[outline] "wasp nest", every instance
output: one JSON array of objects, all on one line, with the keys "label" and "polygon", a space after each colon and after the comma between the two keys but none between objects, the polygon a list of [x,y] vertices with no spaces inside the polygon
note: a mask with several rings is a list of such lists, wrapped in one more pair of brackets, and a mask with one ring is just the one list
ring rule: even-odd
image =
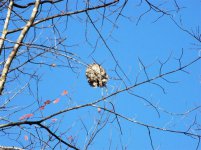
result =
[{"label": "wasp nest", "polygon": [[86,70],[86,76],[88,80],[88,83],[93,87],[101,87],[105,86],[108,80],[108,74],[107,76],[106,72],[101,65],[95,63],[93,64],[88,65],[87,69]]}]

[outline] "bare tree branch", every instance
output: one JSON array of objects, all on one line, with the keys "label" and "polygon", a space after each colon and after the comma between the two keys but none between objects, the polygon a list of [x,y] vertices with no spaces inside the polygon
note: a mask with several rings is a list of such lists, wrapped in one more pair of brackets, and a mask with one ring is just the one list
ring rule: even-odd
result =
[{"label": "bare tree branch", "polygon": [[13,49],[8,58],[4,66],[0,79],[0,94],[1,96],[4,88],[5,81],[6,83],[7,74],[10,68],[12,62],[15,57],[18,50],[20,46],[20,44],[17,44],[22,42],[25,36],[32,25],[37,14],[40,2],[40,0],[36,0],[35,5],[32,12],[30,19],[24,27],[21,33],[18,38],[16,43],[13,48]]},{"label": "bare tree branch", "polygon": [[8,31],[8,27],[10,19],[11,13],[13,8],[13,4],[14,4],[13,0],[10,0],[10,2],[8,8],[7,15],[4,25],[2,33],[0,40],[0,54],[1,56],[2,49],[4,42],[4,38],[5,40]]}]

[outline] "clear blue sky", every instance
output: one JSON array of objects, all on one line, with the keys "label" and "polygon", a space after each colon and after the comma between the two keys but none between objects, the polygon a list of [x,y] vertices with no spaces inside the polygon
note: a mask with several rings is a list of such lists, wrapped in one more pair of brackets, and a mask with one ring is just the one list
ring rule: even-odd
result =
[{"label": "clear blue sky", "polygon": [[[182,63],[185,64],[196,58],[199,54],[198,50],[201,46],[196,46],[192,43],[197,43],[197,41],[179,29],[168,16],[164,16],[156,22],[152,23],[160,15],[152,11],[146,14],[136,26],[138,16],[147,10],[147,5],[143,3],[139,8],[138,3],[130,0],[124,9],[123,14],[129,18],[120,17],[116,23],[116,29],[106,18],[101,32],[107,43],[121,66],[131,81],[131,83],[128,82],[120,71],[118,71],[128,85],[134,84],[140,69],[138,58],[140,58],[146,66],[149,66],[147,72],[150,78],[158,75],[160,66],[158,60],[165,61],[171,53],[172,55],[171,59],[163,69],[163,73],[178,67],[178,62],[174,59],[179,57],[183,48],[184,53]],[[52,68],[43,66],[38,68],[40,69],[41,81],[39,82],[38,99],[43,102],[49,99],[53,100],[60,97],[59,103],[48,105],[40,114],[38,110],[32,119],[35,120],[39,117],[48,115],[68,107],[92,102],[102,97],[102,90],[99,88],[93,88],[89,86],[85,77],[85,66],[78,66],[77,73],[73,73],[70,69],[59,67]],[[134,93],[144,97],[160,108],[172,113],[182,113],[201,104],[201,74],[200,61],[186,70],[191,74],[180,72],[167,76],[167,79],[179,82],[175,84],[170,84],[159,79],[155,83],[160,84],[165,90],[166,94],[157,86],[150,84],[145,84],[133,89]],[[95,50],[86,42],[85,35],[87,29],[87,38],[93,46],[98,38],[98,34],[89,22],[86,30],[85,13],[78,16],[84,20],[80,20],[75,16],[69,18],[67,30],[63,19],[59,20],[58,26],[60,31],[62,31],[62,36],[67,38],[66,43],[69,47],[69,51],[74,53],[81,57],[84,62],[89,64],[94,62],[93,59],[102,64],[108,73],[110,77],[117,77],[114,72],[115,64],[110,53],[103,43],[100,38]],[[182,116],[170,115],[160,110],[160,119],[155,110],[142,100],[125,92],[123,92],[106,100],[105,104],[108,108],[112,108],[107,102],[112,101],[117,112],[125,116],[150,125],[176,130],[186,131],[197,115],[197,122],[201,122],[200,112],[196,111],[186,116]],[[111,142],[111,149],[121,149],[121,145],[127,145],[128,150],[138,149],[143,150],[151,149],[150,141],[147,128],[131,123],[119,117],[119,121],[123,132],[121,136],[116,119],[112,124],[111,122],[115,116],[111,115],[109,123],[105,127],[97,136],[92,144],[88,149],[92,150],[97,149],[108,149],[109,142]],[[72,135],[81,149],[86,139],[86,133],[80,120],[82,120],[89,131],[92,131],[95,121],[101,116],[95,108],[86,107],[85,108],[66,113],[56,117],[55,129],[59,126],[57,133],[66,132],[66,138]],[[151,129],[152,138],[155,149],[168,150],[191,150],[196,148],[197,141],[190,137],[180,134],[169,133]],[[201,24],[201,1],[183,1],[178,1],[178,4],[185,7],[179,14],[175,14],[175,19],[178,21],[180,14],[184,27],[190,30],[195,28]],[[31,96],[27,89],[22,94],[16,97],[10,105],[23,106],[36,102],[36,97]],[[124,84],[117,80],[110,79],[107,86],[108,92],[103,91],[105,95],[110,94],[119,88],[124,88]],[[16,122],[24,113],[33,113],[36,109],[38,105],[36,104],[16,114],[13,118]],[[47,37],[59,36],[53,34],[52,30],[47,30],[40,33],[42,37],[38,37],[42,42]],[[18,145],[16,142],[2,136],[0,139],[0,145]],[[27,133],[23,131],[20,137],[22,143],[26,145],[29,141],[24,141],[24,135],[31,136]],[[96,11],[89,12],[92,19],[100,17]],[[139,81],[143,81],[147,78],[142,72],[139,77]],[[36,92],[36,82],[32,81],[33,92]],[[61,96],[63,90],[68,90],[68,96]],[[102,21],[97,21],[96,25],[100,30]],[[57,63],[57,58],[54,58],[50,63]],[[112,15],[109,19],[113,20],[116,17]],[[192,130],[191,132],[199,133],[201,132]],[[21,80],[22,85],[27,81]],[[38,61],[45,61],[45,59],[41,59]],[[109,114],[105,113],[104,118]],[[99,104],[103,106],[104,102]],[[46,121],[47,124],[52,121]]]}]

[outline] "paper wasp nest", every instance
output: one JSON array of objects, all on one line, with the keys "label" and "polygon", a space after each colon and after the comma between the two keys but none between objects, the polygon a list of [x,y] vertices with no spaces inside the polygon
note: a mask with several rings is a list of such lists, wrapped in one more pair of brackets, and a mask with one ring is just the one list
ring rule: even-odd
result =
[{"label": "paper wasp nest", "polygon": [[88,66],[86,70],[86,76],[88,80],[88,83],[93,87],[104,87],[106,84],[108,80],[108,76],[102,66],[98,64],[94,63],[89,65]]}]

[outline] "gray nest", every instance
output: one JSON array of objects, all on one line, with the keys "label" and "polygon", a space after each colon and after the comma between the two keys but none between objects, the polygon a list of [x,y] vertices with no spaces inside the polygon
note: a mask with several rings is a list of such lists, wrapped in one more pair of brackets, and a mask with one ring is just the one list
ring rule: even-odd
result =
[{"label": "gray nest", "polygon": [[89,65],[88,66],[86,70],[86,75],[88,82],[91,85],[89,86],[96,87],[102,87],[106,86],[106,84],[108,80],[108,76],[106,72],[101,65],[94,63]]}]

